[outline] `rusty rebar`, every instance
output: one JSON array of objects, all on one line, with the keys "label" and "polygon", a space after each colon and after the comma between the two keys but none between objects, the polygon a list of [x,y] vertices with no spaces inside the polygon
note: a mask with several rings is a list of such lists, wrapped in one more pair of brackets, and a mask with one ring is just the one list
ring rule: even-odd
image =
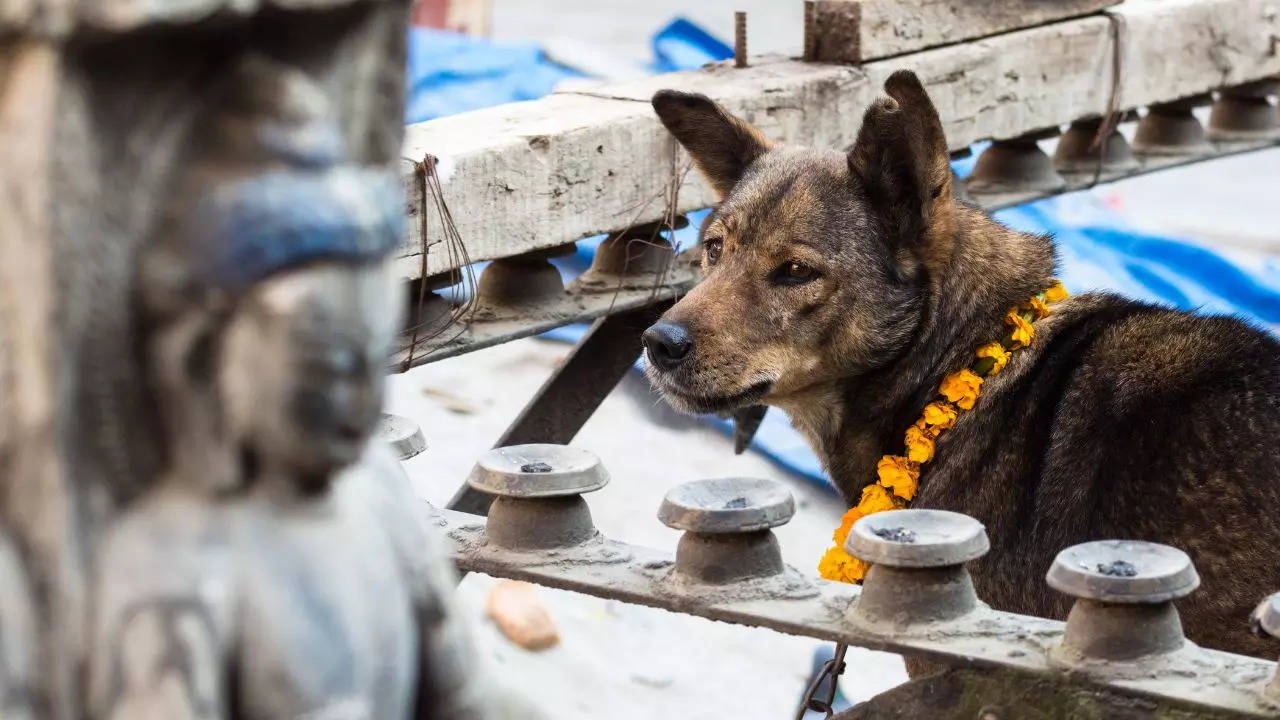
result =
[{"label": "rusty rebar", "polygon": [[740,68],[745,68],[748,66],[747,57],[747,13],[743,11],[736,11],[734,14],[735,36],[734,45],[735,63],[735,67]]}]

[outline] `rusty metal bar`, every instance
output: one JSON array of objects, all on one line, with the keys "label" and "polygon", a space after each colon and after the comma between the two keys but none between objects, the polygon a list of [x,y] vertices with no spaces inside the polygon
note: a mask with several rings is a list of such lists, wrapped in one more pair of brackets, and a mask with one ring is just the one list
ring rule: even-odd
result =
[{"label": "rusty metal bar", "polygon": [[735,67],[740,68],[745,68],[748,66],[747,45],[747,12],[739,11],[734,13],[735,36],[734,43],[734,51]]}]

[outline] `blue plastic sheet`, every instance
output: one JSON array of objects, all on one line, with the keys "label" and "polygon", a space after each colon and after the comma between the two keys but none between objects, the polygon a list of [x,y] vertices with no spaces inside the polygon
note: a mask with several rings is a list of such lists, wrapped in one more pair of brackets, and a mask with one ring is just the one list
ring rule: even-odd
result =
[{"label": "blue plastic sheet", "polygon": [[572,77],[581,77],[580,73],[551,62],[536,44],[499,44],[454,33],[423,28],[412,28],[409,35],[407,53],[406,123],[412,123],[504,103],[536,99],[550,93],[559,81]]}]

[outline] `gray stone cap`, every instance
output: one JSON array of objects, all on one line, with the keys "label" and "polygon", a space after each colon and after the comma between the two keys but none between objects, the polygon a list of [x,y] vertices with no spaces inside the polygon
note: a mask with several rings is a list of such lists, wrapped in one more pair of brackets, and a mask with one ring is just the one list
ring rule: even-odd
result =
[{"label": "gray stone cap", "polygon": [[1106,540],[1085,543],[1069,547],[1058,554],[1047,574],[1047,583],[1056,590],[1074,597],[1109,603],[1157,604],[1185,596],[1199,587],[1199,577],[1189,557],[1182,550],[1151,542],[1128,540]]},{"label": "gray stone cap", "polygon": [[791,493],[784,485],[771,480],[752,478],[718,478],[692,481],[675,487],[668,491],[658,511],[658,518],[667,526],[689,532],[709,534],[741,533],[773,528],[787,523],[794,516],[795,504]]},{"label": "gray stone cap", "polygon": [[581,448],[552,444],[528,444],[495,448],[482,455],[467,479],[468,484],[475,489],[495,495],[519,498],[558,497],[576,495],[600,489],[608,483],[609,477],[599,459],[591,452]]},{"label": "gray stone cap", "polygon": [[844,545],[847,552],[870,563],[894,567],[923,568],[954,566],[984,556],[989,549],[989,542],[983,525],[975,519],[966,515],[949,511],[922,509],[904,509],[879,512],[859,519],[854,525]]},{"label": "gray stone cap", "polygon": [[427,447],[426,439],[418,424],[411,419],[403,416],[383,413],[380,417],[375,432],[375,436],[378,440],[389,443],[400,460],[407,460],[424,451]]}]

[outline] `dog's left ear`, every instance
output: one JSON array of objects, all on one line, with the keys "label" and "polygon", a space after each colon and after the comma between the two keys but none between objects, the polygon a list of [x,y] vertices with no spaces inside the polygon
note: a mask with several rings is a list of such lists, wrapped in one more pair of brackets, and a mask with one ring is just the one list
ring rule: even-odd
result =
[{"label": "dog's left ear", "polygon": [[928,270],[938,270],[950,260],[954,239],[954,218],[952,204],[952,174],[946,140],[939,116],[925,89],[912,71],[901,70],[892,74],[884,85],[889,97],[878,99],[866,111],[858,137],[848,156],[849,169],[864,185],[877,212],[890,232],[893,249],[900,254],[905,251]]},{"label": "dog's left ear", "polygon": [[652,97],[652,105],[663,124],[690,154],[701,173],[722,200],[742,177],[750,165],[770,148],[771,144],[758,129],[731,114],[704,95],[670,90],[660,90]]}]

